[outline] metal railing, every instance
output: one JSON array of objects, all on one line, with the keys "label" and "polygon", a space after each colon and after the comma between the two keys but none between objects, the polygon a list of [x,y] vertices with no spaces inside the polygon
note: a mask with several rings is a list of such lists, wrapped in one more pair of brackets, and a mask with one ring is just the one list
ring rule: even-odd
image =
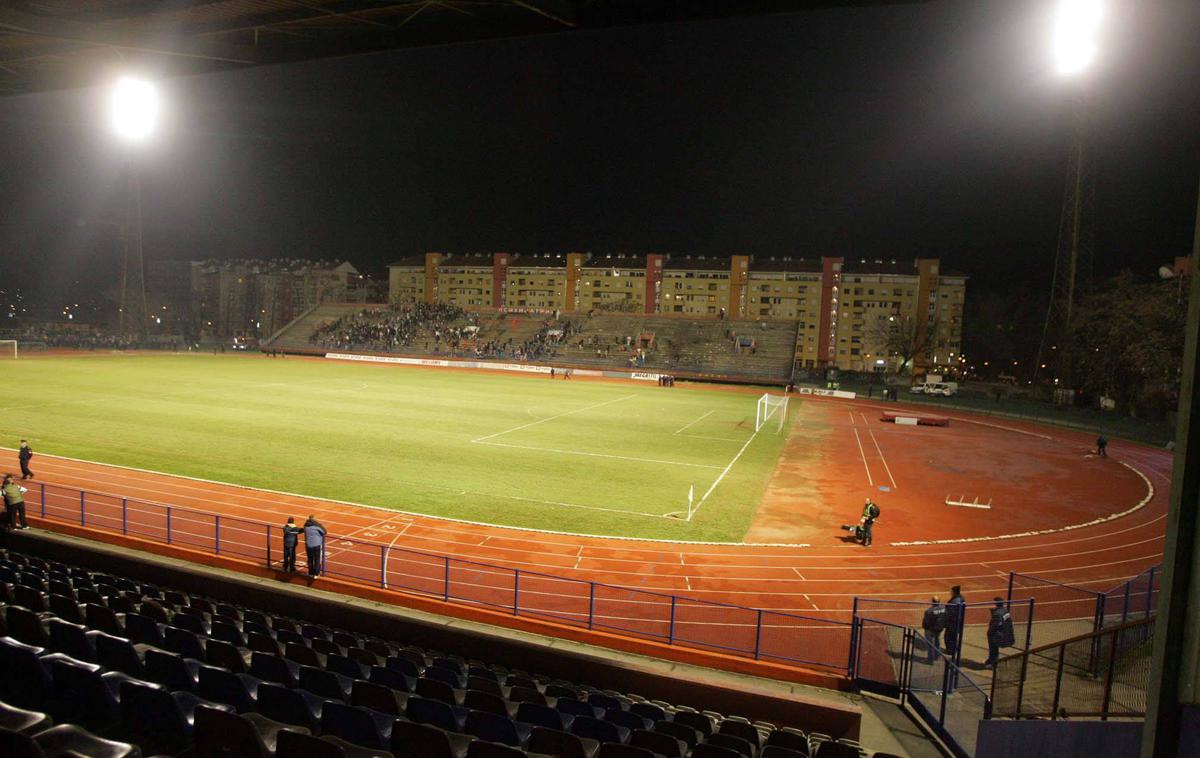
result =
[{"label": "metal railing", "polygon": [[1150,617],[1040,647],[1000,659],[994,672],[992,686],[992,716],[1014,718],[1142,718],[1145,714],[1155,619]]},{"label": "metal railing", "polygon": [[[348,582],[431,597],[447,602],[471,605],[593,630],[607,631],[678,646],[785,664],[815,665],[842,672],[848,671],[852,636],[850,623],[722,603],[536,572],[330,534],[326,539],[322,573]],[[183,507],[42,483],[37,492],[41,518],[278,567],[282,560],[282,526]],[[305,551],[298,550],[301,566]]]}]

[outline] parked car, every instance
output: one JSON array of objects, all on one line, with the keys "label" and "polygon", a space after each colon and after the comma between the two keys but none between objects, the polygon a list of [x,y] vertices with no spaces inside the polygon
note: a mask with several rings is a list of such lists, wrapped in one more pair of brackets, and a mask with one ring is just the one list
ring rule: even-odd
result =
[{"label": "parked car", "polygon": [[926,383],[923,390],[924,394],[938,396],[943,396],[948,397],[954,395],[958,389],[953,384],[942,382],[934,382],[932,383]]}]

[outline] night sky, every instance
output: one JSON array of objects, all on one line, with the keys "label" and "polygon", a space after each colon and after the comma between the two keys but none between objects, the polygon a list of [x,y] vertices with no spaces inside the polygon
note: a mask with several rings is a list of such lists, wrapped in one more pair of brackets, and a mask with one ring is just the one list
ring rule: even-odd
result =
[{"label": "night sky", "polygon": [[[909,258],[934,255],[971,276],[976,291],[1045,286],[1055,246],[1073,104],[1081,88],[1090,90],[1097,166],[1096,239],[1098,273],[1130,267],[1146,273],[1191,249],[1200,160],[1200,4],[1191,0],[1109,1],[1098,65],[1080,82],[1055,75],[1048,50],[1052,3],[1009,0],[958,1],[841,9],[735,20],[576,33],[378,54],[164,81],[170,121],[142,155],[147,258],[276,257],[345,258],[381,274],[388,261],[422,251],[644,252]],[[0,279],[46,298],[73,280],[88,288],[109,287],[116,265],[117,170],[121,151],[105,131],[100,90],[0,98]]]}]

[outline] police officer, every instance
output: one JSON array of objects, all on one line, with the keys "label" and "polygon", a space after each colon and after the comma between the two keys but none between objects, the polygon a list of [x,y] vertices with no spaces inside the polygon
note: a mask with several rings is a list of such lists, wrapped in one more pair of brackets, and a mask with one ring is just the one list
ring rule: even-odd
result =
[{"label": "police officer", "polygon": [[987,632],[987,636],[989,652],[985,665],[994,669],[999,657],[999,652],[1002,647],[1007,647],[1015,645],[1015,635],[1011,615],[1002,597],[994,598],[995,606],[992,610]]},{"label": "police officer", "polygon": [[34,474],[29,467],[29,462],[33,456],[33,452],[26,439],[20,440],[19,457],[19,461],[22,474],[21,479],[34,479]]},{"label": "police officer", "polygon": [[926,664],[932,664],[935,656],[935,651],[940,649],[939,637],[946,628],[947,610],[938,597],[934,596],[931,601],[931,605],[924,613],[922,624],[926,642],[927,652]]},{"label": "police officer", "polygon": [[294,573],[295,569],[297,544],[299,535],[305,531],[302,528],[295,525],[295,518],[289,517],[283,528],[283,546],[284,550],[283,565],[283,571],[290,573]]},{"label": "police officer", "polygon": [[862,544],[866,547],[870,547],[872,543],[873,531],[873,525],[880,515],[880,508],[868,497],[865,501],[861,520],[862,530]]},{"label": "police officer", "polygon": [[962,595],[960,586],[956,585],[951,587],[951,597],[946,605],[945,640],[947,654],[953,660],[958,652],[959,636],[965,617],[965,599]]}]

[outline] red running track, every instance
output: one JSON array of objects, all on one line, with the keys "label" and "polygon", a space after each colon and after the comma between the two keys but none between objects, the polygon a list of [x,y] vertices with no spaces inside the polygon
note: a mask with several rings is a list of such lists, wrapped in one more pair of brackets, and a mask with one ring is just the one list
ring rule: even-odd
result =
[{"label": "red running track", "polygon": [[[1025,422],[953,412],[950,428],[900,427],[879,421],[879,409],[897,410],[902,405],[807,398],[750,534],[750,540],[787,534],[789,544],[689,544],[590,537],[472,524],[49,456],[39,454],[38,481],[281,525],[287,516],[317,515],[335,537],[359,539],[499,566],[740,605],[845,620],[856,596],[924,601],[958,583],[969,601],[984,601],[1006,592],[1008,571],[1018,571],[1103,592],[1161,560],[1172,458],[1169,452],[1116,440],[1106,461],[1090,456],[1091,435]],[[866,491],[885,508],[871,550],[847,543],[838,523],[853,521]],[[992,511],[945,506],[946,494],[994,500]],[[1040,610],[1039,618],[1074,616],[1077,606],[1064,602],[1056,611],[1051,603]],[[797,481],[820,493],[810,507],[797,507]],[[949,491],[951,484],[978,480],[980,492]],[[1137,507],[1132,512],[1087,526],[1077,526]],[[1043,529],[1049,533],[1007,538],[1000,536]],[[971,540],[932,544],[895,544],[930,540]],[[553,594],[553,580],[545,580],[544,593]],[[486,570],[474,578],[487,586]]]}]

